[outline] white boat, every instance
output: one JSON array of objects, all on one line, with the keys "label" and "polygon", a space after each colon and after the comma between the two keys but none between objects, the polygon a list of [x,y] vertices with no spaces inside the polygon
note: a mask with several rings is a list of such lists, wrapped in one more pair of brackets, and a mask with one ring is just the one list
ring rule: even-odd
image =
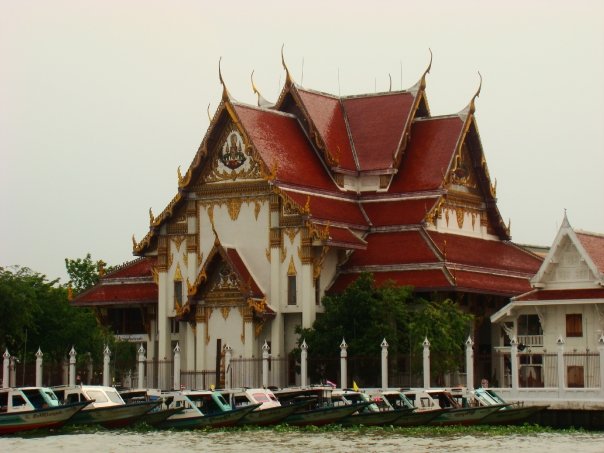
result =
[{"label": "white boat", "polygon": [[8,434],[37,429],[56,428],[61,426],[86,406],[90,402],[83,402],[61,405],[57,397],[50,388],[40,387],[25,387],[23,388],[10,388],[0,389],[0,434]]},{"label": "white boat", "polygon": [[453,389],[452,394],[457,397],[460,397],[471,406],[487,407],[492,406],[502,406],[499,410],[492,413],[481,420],[479,424],[487,424],[508,425],[521,423],[533,415],[547,409],[548,405],[526,405],[522,402],[514,403],[506,403],[494,390],[486,388],[478,388],[471,391],[464,389]]},{"label": "white boat", "polygon": [[270,389],[260,388],[245,388],[239,389],[220,390],[227,401],[229,401],[232,408],[240,408],[252,405],[258,405],[258,407],[238,421],[238,425],[249,425],[266,426],[278,424],[295,411],[305,403],[282,406],[274,394]]},{"label": "white boat", "polygon": [[392,422],[392,426],[424,426],[447,410],[434,407],[422,410],[417,410],[413,403],[402,393],[400,389],[394,389],[367,389],[365,390],[378,407],[382,410],[391,410],[398,411],[406,409],[409,410],[397,418]]},{"label": "white boat", "polygon": [[430,425],[467,425],[478,424],[484,418],[503,407],[503,404],[485,407],[464,407],[454,399],[450,392],[444,389],[409,389],[402,392],[412,401],[418,412],[437,409],[447,409],[439,415],[427,423]]},{"label": "white boat", "polygon": [[69,421],[70,424],[99,424],[108,428],[113,428],[126,426],[135,422],[145,414],[160,404],[160,401],[147,401],[130,403],[126,404],[121,397],[117,390],[113,387],[105,386],[79,385],[71,387],[65,386],[55,388],[54,390],[58,397],[66,403],[72,403],[84,401],[91,402],[88,406]]},{"label": "white boat", "polygon": [[353,414],[349,415],[337,422],[345,426],[358,425],[370,426],[389,425],[393,425],[398,418],[414,411],[413,407],[396,409],[385,406],[379,406],[367,393],[348,389],[342,390],[334,390],[332,393],[332,401],[335,406],[343,405],[359,405],[359,410]]},{"label": "white boat", "polygon": [[155,426],[162,428],[192,428],[225,427],[236,425],[240,419],[257,408],[261,404],[250,404],[240,408],[233,409],[220,393],[216,391],[194,390],[182,390],[184,391],[162,392],[158,392],[158,396],[166,398],[166,405],[168,409],[172,409],[181,408],[181,410]]}]

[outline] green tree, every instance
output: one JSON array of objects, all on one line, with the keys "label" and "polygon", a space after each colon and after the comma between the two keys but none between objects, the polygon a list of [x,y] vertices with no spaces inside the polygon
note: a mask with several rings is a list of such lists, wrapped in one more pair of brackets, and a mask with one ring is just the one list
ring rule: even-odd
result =
[{"label": "green tree", "polygon": [[363,273],[341,294],[324,297],[322,301],[325,308],[324,314],[318,316],[311,329],[298,329],[299,339],[305,339],[315,353],[325,355],[338,354],[340,341],[344,338],[352,351],[356,354],[372,354],[379,350],[379,344],[386,337],[393,350],[398,350],[408,337],[403,333],[408,321],[409,312],[407,303],[412,299],[412,291],[410,287],[397,287],[389,283],[377,288],[371,273]]},{"label": "green tree", "polygon": [[68,283],[76,294],[78,294],[94,286],[105,273],[111,271],[112,267],[108,268],[106,263],[102,260],[93,261],[90,253],[87,253],[86,257],[74,259],[65,258],[66,269],[70,279]]},{"label": "green tree", "polygon": [[68,300],[66,287],[58,285],[58,280],[48,281],[46,276],[35,272],[28,268],[15,267],[11,268],[0,268],[0,346],[3,350],[8,347],[10,353],[31,362],[38,347],[43,351],[45,362],[58,362],[65,358],[73,345],[82,357],[84,352],[92,352],[97,360],[100,360],[102,347],[110,334],[98,326],[94,313],[90,309],[73,307]]},{"label": "green tree", "polygon": [[[415,297],[410,286],[397,286],[391,282],[377,287],[372,274],[363,273],[341,294],[323,297],[324,313],[318,316],[312,327],[307,329],[298,328],[298,347],[294,352],[299,358],[301,341],[305,340],[309,347],[309,361],[318,356],[324,358],[319,372],[312,366],[308,366],[312,379],[322,378],[324,374],[331,377],[338,371],[339,343],[345,338],[348,345],[349,357],[364,356],[365,367],[363,373],[375,382],[369,384],[374,385],[379,371],[380,343],[385,338],[389,345],[389,356],[393,358],[400,354],[410,354],[412,361],[412,369],[421,371],[422,343],[427,336],[431,344],[431,370],[435,377],[461,367],[465,340],[470,331],[473,316],[465,313],[451,300],[432,302]],[[364,368],[357,364],[357,369]]]},{"label": "green tree", "polygon": [[465,341],[470,333],[473,319],[473,315],[465,313],[450,298],[442,301],[428,301],[419,299],[408,327],[411,347],[411,351],[417,359],[415,364],[418,370],[422,368],[419,364],[422,356],[423,342],[426,338],[430,341],[431,367],[431,373],[438,378],[446,373],[454,371],[463,366],[463,359],[465,348]]}]

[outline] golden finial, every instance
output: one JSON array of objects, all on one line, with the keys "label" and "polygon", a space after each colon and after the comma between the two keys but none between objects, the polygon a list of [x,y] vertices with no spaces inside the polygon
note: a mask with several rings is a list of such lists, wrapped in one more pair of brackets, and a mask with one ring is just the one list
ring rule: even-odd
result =
[{"label": "golden finial", "polygon": [[307,197],[306,202],[304,206],[304,211],[306,214],[310,214],[310,197],[308,194]]},{"label": "golden finial", "polygon": [[469,112],[470,114],[474,113],[475,109],[475,99],[480,95],[482,83],[482,77],[480,71],[478,71],[479,79],[479,86],[476,92],[472,98],[469,105]]},{"label": "golden finial", "polygon": [[430,72],[432,64],[433,58],[433,54],[430,48],[429,47],[430,58],[428,66],[424,72],[421,78],[420,84],[420,88],[423,89],[424,89],[426,85],[425,81],[426,75]]},{"label": "golden finial", "polygon": [[221,61],[222,57],[220,57],[219,60],[219,80],[223,87],[223,92],[222,97],[223,101],[227,101],[230,100],[230,95],[227,88],[222,76],[221,69]]},{"label": "golden finial", "polygon": [[177,169],[178,183],[179,186],[181,186],[183,181],[183,178],[181,172],[181,166],[179,165]]},{"label": "golden finial", "polygon": [[251,80],[253,92],[257,95],[257,105],[260,107],[267,107],[272,106],[272,103],[265,99],[261,94],[257,88],[253,80],[254,70],[253,70],[251,74]]},{"label": "golden finial", "polygon": [[511,232],[511,218],[509,218],[508,220],[507,231],[509,235]]},{"label": "golden finial", "polygon": [[152,209],[150,206],[149,211],[150,225],[154,225],[153,224],[155,220],[155,218],[152,211]]},{"label": "golden finial", "polygon": [[132,238],[133,248],[135,248],[136,249],[138,245],[136,239],[135,240],[135,236],[133,233]]},{"label": "golden finial", "polygon": [[207,110],[207,115],[210,122],[210,123],[212,122],[212,118],[210,114],[210,103],[208,103]]},{"label": "golden finial", "polygon": [[100,277],[103,277],[105,274],[106,273],[105,268],[106,264],[103,260],[99,260],[96,264],[97,264],[97,270],[99,274]]},{"label": "golden finial", "polygon": [[284,55],[284,44],[282,44],[281,53],[282,63],[283,67],[286,72],[286,84],[290,84],[293,83],[289,70],[285,62]]}]

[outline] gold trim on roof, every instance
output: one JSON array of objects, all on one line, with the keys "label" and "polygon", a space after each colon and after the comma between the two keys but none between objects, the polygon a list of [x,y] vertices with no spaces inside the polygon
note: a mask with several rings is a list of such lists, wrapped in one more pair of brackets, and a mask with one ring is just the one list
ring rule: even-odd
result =
[{"label": "gold trim on roof", "polygon": [[174,281],[182,281],[183,279],[179,263],[177,263],[177,264],[174,277]]},{"label": "gold trim on roof", "polygon": [[288,276],[292,276],[297,275],[297,273],[293,258],[293,256],[290,257],[290,262],[288,268],[287,274]]}]

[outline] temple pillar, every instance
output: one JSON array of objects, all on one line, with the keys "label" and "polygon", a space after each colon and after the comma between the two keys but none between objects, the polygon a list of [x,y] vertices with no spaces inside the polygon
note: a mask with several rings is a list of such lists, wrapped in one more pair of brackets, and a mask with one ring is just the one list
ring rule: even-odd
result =
[{"label": "temple pillar", "polygon": [[307,264],[303,263],[300,276],[301,282],[302,302],[301,300],[302,308],[302,328],[310,328],[315,321],[316,313],[316,306],[314,298],[315,291],[314,291],[313,268],[312,264]]},{"label": "temple pillar", "polygon": [[[206,369],[206,348],[207,326],[207,308],[203,307],[198,304],[196,308],[195,320],[196,324],[195,341],[195,370],[198,374]],[[198,386],[197,388],[203,388]]]},{"label": "temple pillar", "polygon": [[167,389],[172,386],[169,381],[170,373],[170,366],[166,363],[171,360],[172,355],[171,340],[171,324],[169,315],[171,314],[171,306],[168,295],[169,290],[168,273],[165,271],[159,272],[158,297],[157,329],[158,345],[158,359],[159,363],[158,370],[158,387],[162,389]]}]

